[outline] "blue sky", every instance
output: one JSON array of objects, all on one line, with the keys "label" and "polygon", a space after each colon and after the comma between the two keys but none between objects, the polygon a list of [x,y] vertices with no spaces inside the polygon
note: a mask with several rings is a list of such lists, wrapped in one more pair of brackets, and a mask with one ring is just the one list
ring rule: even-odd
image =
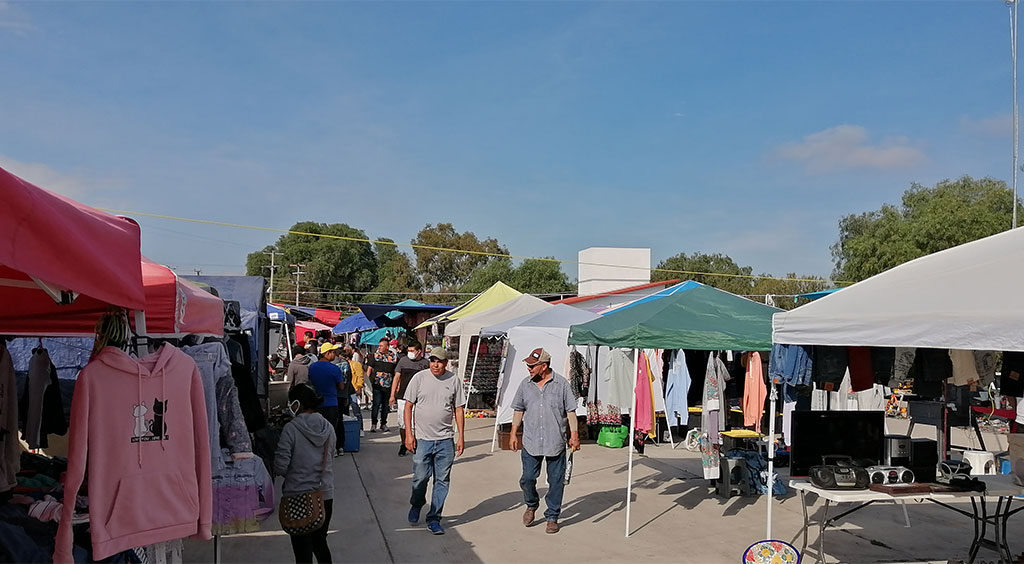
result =
[{"label": "blue sky", "polygon": [[[0,2],[0,165],[32,181],[95,206],[279,228],[304,220],[347,223],[375,236],[408,242],[425,223],[452,222],[459,229],[497,238],[518,255],[575,259],[578,250],[592,246],[652,247],[655,262],[678,252],[723,252],[760,272],[828,275],[839,217],[896,202],[913,181],[927,184],[965,174],[1009,179],[1011,79],[1008,10],[1002,2],[683,2],[219,3]],[[185,272],[241,273],[245,254],[277,239],[270,233],[138,218],[144,229],[144,254]]]}]

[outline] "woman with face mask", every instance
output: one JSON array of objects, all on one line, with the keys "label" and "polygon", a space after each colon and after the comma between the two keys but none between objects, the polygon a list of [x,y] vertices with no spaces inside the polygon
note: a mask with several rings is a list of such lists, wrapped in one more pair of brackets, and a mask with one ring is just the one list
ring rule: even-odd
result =
[{"label": "woman with face mask", "polygon": [[322,400],[313,387],[306,383],[300,383],[291,389],[288,395],[289,409],[295,417],[284,426],[274,459],[274,472],[284,477],[282,497],[294,496],[318,490],[323,492],[325,520],[322,526],[317,530],[301,535],[289,535],[296,563],[311,563],[314,555],[319,564],[331,563],[331,555],[327,542],[327,534],[332,514],[334,486],[332,464],[336,441],[334,427],[316,410]]}]

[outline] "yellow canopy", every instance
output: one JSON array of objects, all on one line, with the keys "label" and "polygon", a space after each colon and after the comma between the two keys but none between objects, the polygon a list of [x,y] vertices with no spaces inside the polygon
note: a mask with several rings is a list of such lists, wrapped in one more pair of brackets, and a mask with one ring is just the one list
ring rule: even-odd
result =
[{"label": "yellow canopy", "polygon": [[522,293],[499,281],[482,293],[460,306],[429,319],[418,325],[415,329],[429,327],[438,323],[443,323],[451,321],[490,309],[522,295]]}]

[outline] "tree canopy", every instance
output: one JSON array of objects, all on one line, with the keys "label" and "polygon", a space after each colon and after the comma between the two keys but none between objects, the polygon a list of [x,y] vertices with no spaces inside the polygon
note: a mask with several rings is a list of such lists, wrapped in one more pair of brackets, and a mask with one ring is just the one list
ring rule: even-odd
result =
[{"label": "tree canopy", "polygon": [[[475,270],[501,258],[488,255],[493,254],[508,254],[508,250],[493,238],[481,240],[472,232],[458,232],[451,223],[440,223],[436,225],[428,224],[419,231],[412,243],[419,246],[414,249],[416,265],[426,289],[435,289],[443,291],[451,291],[459,288],[468,282]],[[464,253],[447,251],[439,249],[454,249],[470,252]]]},{"label": "tree canopy", "polygon": [[576,287],[561,269],[559,263],[551,260],[527,259],[517,266],[513,266],[512,261],[506,258],[498,258],[474,271],[468,282],[461,287],[460,292],[482,292],[497,282],[501,281],[524,293],[539,294],[552,294],[575,293]]},{"label": "tree canopy", "polygon": [[1010,227],[1012,212],[1012,195],[1005,182],[986,177],[979,179],[964,176],[955,180],[944,180],[930,188],[914,182],[904,194],[900,206],[886,204],[877,210],[844,216],[839,222],[839,239],[831,248],[834,267],[833,278],[840,281],[859,281],[916,258],[1004,231]]}]

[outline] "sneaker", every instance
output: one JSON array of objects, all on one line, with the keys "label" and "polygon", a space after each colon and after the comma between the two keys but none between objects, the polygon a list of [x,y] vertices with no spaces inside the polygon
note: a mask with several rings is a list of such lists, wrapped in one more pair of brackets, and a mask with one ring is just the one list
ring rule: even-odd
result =
[{"label": "sneaker", "polygon": [[382,432],[388,432],[389,430],[389,428],[385,425],[381,425],[380,430]]},{"label": "sneaker", "polygon": [[372,433],[376,433],[377,431],[377,430],[376,426],[370,426],[372,427],[368,430]]},{"label": "sneaker", "polygon": [[408,517],[408,521],[410,524],[414,524],[418,523],[420,517],[421,509],[420,507],[412,507],[409,512]]},{"label": "sneaker", "polygon": [[442,535],[446,533],[444,529],[439,522],[435,521],[428,522],[428,529],[432,534],[437,535]]},{"label": "sneaker", "polygon": [[344,450],[338,450],[336,453],[336,457],[344,456],[345,454]]},{"label": "sneaker", "polygon": [[365,436],[365,432],[362,430],[360,430],[360,434],[359,435],[361,438]]}]

